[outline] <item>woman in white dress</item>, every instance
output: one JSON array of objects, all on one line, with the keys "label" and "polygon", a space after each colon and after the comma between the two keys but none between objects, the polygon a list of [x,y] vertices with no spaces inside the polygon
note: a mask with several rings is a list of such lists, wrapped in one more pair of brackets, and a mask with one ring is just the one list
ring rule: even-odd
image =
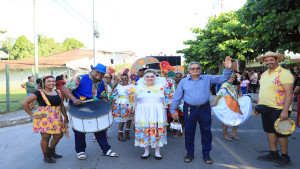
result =
[{"label": "woman in white dress", "polygon": [[[228,140],[232,140],[232,138],[238,140],[237,132],[238,126],[246,121],[250,115],[252,110],[252,103],[250,97],[246,96],[238,98],[238,94],[236,89],[232,84],[232,83],[236,77],[237,76],[233,73],[228,81],[223,83],[218,93],[216,98],[212,104],[212,112],[213,110],[215,116],[222,122],[223,122],[222,126],[224,134],[224,139]],[[229,136],[227,133],[227,130],[228,126],[233,126],[233,129]]]},{"label": "woman in white dress", "polygon": [[[118,86],[114,89],[112,93],[114,97],[112,105],[113,105],[113,116],[115,121],[120,123],[119,124],[118,140],[123,141],[127,140],[126,139],[130,139],[129,132],[131,124],[131,121],[130,116],[132,113],[132,109],[131,111],[132,105],[130,98],[132,93],[131,90],[135,87],[131,84],[128,84],[128,82],[129,78],[127,74],[122,74],[121,79],[122,83],[118,84]],[[125,138],[123,135],[123,129],[126,121]]]},{"label": "woman in white dress", "polygon": [[157,74],[155,70],[151,69],[147,69],[142,79],[141,78],[135,88],[136,96],[136,100],[135,117],[134,115],[135,123],[135,146],[139,146],[145,148],[145,153],[140,157],[143,159],[147,159],[150,155],[149,148],[155,148],[155,159],[159,160],[163,158],[160,153],[160,147],[163,147],[163,145],[167,144],[167,115],[163,104],[170,104],[174,91],[170,90],[166,90],[167,83],[157,78]]}]

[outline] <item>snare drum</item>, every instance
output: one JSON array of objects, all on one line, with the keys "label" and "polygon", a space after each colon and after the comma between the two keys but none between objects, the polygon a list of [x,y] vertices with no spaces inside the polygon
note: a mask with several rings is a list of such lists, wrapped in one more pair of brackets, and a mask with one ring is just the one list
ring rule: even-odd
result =
[{"label": "snare drum", "polygon": [[111,105],[107,101],[99,100],[100,101],[92,102],[87,102],[81,105],[73,105],[70,109],[70,123],[71,123],[74,130],[85,133],[92,133],[102,131],[108,128],[112,125],[113,122],[112,111]]}]

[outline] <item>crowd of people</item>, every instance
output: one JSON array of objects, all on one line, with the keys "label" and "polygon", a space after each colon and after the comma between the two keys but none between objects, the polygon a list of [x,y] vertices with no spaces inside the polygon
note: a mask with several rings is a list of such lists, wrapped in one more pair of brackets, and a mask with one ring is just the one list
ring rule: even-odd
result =
[{"label": "crowd of people", "polygon": [[[21,85],[27,92],[29,97],[24,100],[22,104],[25,110],[33,119],[33,132],[41,134],[41,145],[45,163],[55,163],[54,158],[62,158],[54,150],[59,141],[68,130],[68,117],[63,103],[64,99],[69,99],[71,105],[81,105],[85,103],[79,97],[83,96],[87,99],[105,99],[111,103],[114,121],[119,124],[117,138],[121,142],[131,139],[129,133],[133,123],[135,133],[134,146],[141,147],[146,151],[139,158],[147,160],[150,156],[150,147],[155,149],[154,158],[159,161],[163,158],[160,151],[167,143],[167,131],[171,123],[178,120],[184,130],[173,130],[173,137],[184,136],[185,140],[186,155],[183,162],[190,163],[194,158],[195,145],[194,144],[197,121],[200,127],[203,161],[207,164],[214,164],[209,152],[212,150],[211,111],[221,121],[225,140],[239,140],[237,133],[238,126],[245,122],[251,113],[252,105],[249,95],[256,92],[260,86],[258,107],[254,112],[262,116],[263,129],[267,134],[270,147],[270,154],[263,156],[259,156],[257,160],[275,161],[275,165],[279,167],[290,165],[290,159],[288,155],[288,135],[282,135],[277,133],[274,128],[274,121],[279,118],[285,120],[290,116],[293,93],[293,84],[297,83],[291,73],[277,64],[285,57],[281,54],[271,52],[258,57],[257,60],[264,63],[268,69],[265,73],[245,70],[243,74],[231,70],[231,58],[227,56],[224,62],[224,69],[221,75],[202,75],[200,62],[189,62],[187,75],[181,72],[175,72],[174,78],[166,74],[159,75],[156,70],[141,67],[137,72],[137,76],[134,80],[125,72],[114,75],[107,71],[105,65],[101,64],[92,67],[90,73],[73,77],[66,83],[64,74],[59,77],[47,76],[41,77],[38,87],[33,84],[33,77],[29,77],[27,83]],[[93,140],[98,142],[104,156],[118,157],[117,153],[112,150],[108,142],[107,130],[95,132]],[[78,159],[83,160],[88,158],[85,153],[86,147],[85,133],[79,132],[73,129],[75,140],[75,149]],[[216,85],[217,90],[211,93],[218,95],[213,103],[209,103],[211,85]],[[282,155],[278,156],[277,141],[279,141],[282,151]],[[35,113],[32,104],[36,99],[39,105]],[[300,86],[295,88],[295,93],[300,93]],[[228,126],[233,126],[233,130],[228,134]]]}]

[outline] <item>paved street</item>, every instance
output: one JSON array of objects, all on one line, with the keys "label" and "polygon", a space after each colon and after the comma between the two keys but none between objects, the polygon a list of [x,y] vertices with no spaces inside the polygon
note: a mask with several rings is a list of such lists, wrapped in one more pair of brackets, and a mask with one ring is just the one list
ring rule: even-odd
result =
[{"label": "paved street", "polygon": [[[235,140],[231,141],[224,140],[221,124],[217,119],[213,117],[212,131],[213,135],[213,148],[211,155],[214,161],[214,165],[207,165],[202,161],[201,150],[201,142],[199,128],[197,128],[196,143],[195,141],[196,149],[195,158],[190,164],[184,163],[183,159],[186,154],[184,147],[184,137],[178,137],[176,138],[172,136],[172,132],[168,132],[168,144],[162,150],[163,159],[160,161],[154,160],[154,149],[151,150],[151,157],[146,160],[141,160],[140,157],[143,153],[143,148],[134,147],[133,139],[122,142],[117,140],[118,125],[115,122],[108,131],[108,135],[112,138],[109,142],[113,150],[119,154],[118,158],[105,157],[101,156],[101,152],[97,143],[91,141],[93,134],[87,134],[87,148],[86,152],[88,160],[78,160],[74,148],[74,136],[72,130],[70,139],[63,138],[57,148],[57,153],[63,155],[63,158],[57,160],[56,164],[48,164],[43,161],[43,156],[40,147],[40,135],[31,132],[32,124],[30,123],[10,127],[0,128],[0,135],[2,136],[0,142],[0,169],[46,169],[50,168],[67,169],[130,169],[134,168],[138,169],[142,168],[147,169],[159,168],[160,169],[191,169],[202,168],[207,169],[211,168],[218,169],[223,169],[230,168],[235,169],[240,168],[242,169],[275,168],[271,162],[262,162],[256,160],[256,156],[264,154],[268,149],[266,134],[263,132],[260,117],[256,116],[251,116],[238,130],[239,141]],[[298,169],[300,165],[300,161],[297,160],[299,156],[300,148],[300,129],[296,127],[296,130],[289,139],[289,153],[293,164],[288,169]],[[134,138],[134,131],[129,134]]]}]

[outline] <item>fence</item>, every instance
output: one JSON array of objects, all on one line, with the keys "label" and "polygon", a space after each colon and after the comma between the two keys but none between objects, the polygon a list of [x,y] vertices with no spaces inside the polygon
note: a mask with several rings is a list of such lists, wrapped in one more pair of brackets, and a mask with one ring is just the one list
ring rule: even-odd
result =
[{"label": "fence", "polygon": [[[28,80],[28,76],[33,76],[33,71],[32,73],[31,69],[26,70],[18,69],[10,69],[8,64],[7,66],[6,64],[6,70],[0,70],[0,113],[3,113],[16,111],[22,109],[22,105],[21,104],[23,100],[27,97],[26,92],[26,90],[21,87],[21,84],[27,82]],[[54,77],[61,74],[67,74],[69,79],[75,76],[75,72],[69,70],[65,67],[63,68],[48,68],[40,69],[39,72],[39,77],[43,76],[44,75],[53,75]]]}]

